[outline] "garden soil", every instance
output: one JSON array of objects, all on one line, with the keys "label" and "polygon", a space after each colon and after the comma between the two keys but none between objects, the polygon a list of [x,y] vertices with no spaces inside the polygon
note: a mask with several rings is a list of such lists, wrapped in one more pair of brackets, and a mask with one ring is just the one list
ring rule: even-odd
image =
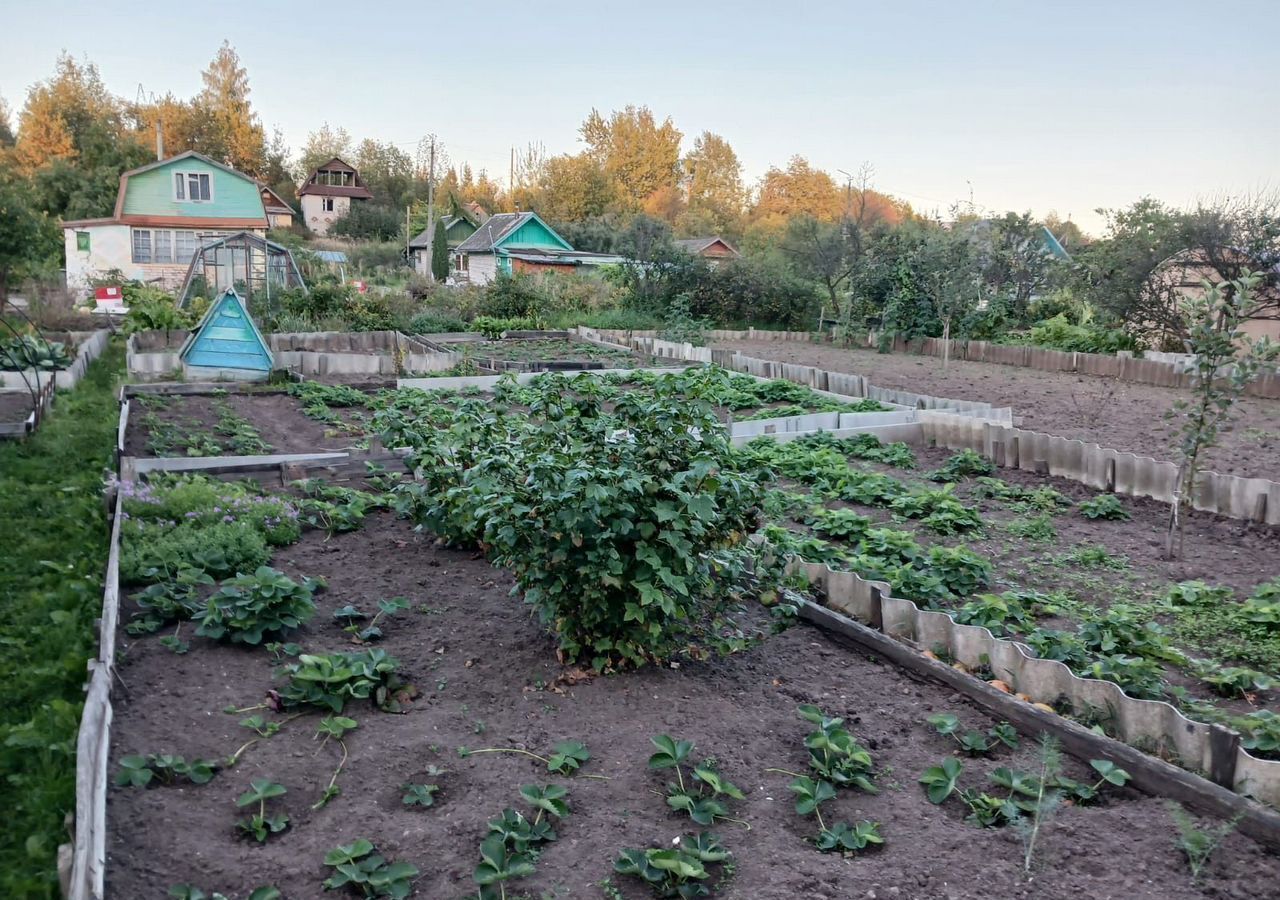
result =
[{"label": "garden soil", "polygon": [[[942,358],[904,354],[888,354],[796,342],[742,341],[715,343],[717,349],[731,349],[753,357],[863,375],[880,387],[1012,407],[1021,427],[1164,460],[1175,459],[1176,438],[1163,416],[1177,400],[1190,397],[1187,391],[1130,383],[1116,379],[977,362],[951,361],[944,371]],[[1238,406],[1239,415],[1208,455],[1208,468],[1223,474],[1270,478],[1280,477],[1280,401],[1243,397]]]},{"label": "garden soil", "polygon": [[[509,885],[508,897],[601,898],[610,877],[628,900],[649,896],[641,885],[612,874],[612,862],[624,847],[667,846],[691,824],[668,810],[658,791],[669,775],[646,770],[652,734],[692,739],[748,797],[730,807],[751,829],[725,821],[714,829],[734,855],[733,872],[716,895],[755,900],[863,898],[1099,898],[1275,898],[1280,861],[1237,833],[1227,838],[1199,885],[1192,884],[1164,803],[1125,788],[1096,807],[1063,807],[1044,829],[1030,875],[1024,874],[1022,845],[1014,830],[984,830],[966,822],[957,797],[938,807],[927,803],[916,778],[952,750],[924,721],[932,713],[953,712],[971,729],[996,724],[943,685],[919,681],[810,625],[799,624],[753,649],[728,658],[591,679],[557,664],[553,643],[511,589],[511,578],[470,553],[447,549],[388,514],[373,514],[360,531],[327,540],[317,531],[278,553],[273,564],[294,576],[324,576],[330,584],[299,640],[308,651],[351,648],[331,613],[345,603],[368,609],[380,598],[403,596],[414,606],[384,624],[384,646],[422,693],[403,714],[382,713],[360,702],[345,711],[361,723],[349,736],[351,758],[338,780],[343,793],[317,812],[312,810],[339,758],[338,748],[313,738],[321,714],[310,712],[247,750],[238,765],[205,784],[109,790],[108,896],[117,900],[161,899],[175,882],[243,898],[255,886],[275,883],[289,900],[322,898],[323,854],[341,844],[368,837],[389,857],[414,863],[421,871],[412,896],[434,900],[476,895],[471,877],[488,819],[519,803],[521,784],[564,783],[572,811],[538,861],[536,875]],[[153,635],[134,639],[123,631],[110,769],[127,754],[172,752],[191,757],[224,757],[253,736],[222,708],[257,704],[272,685],[271,656],[266,650],[214,645],[184,629],[191,651],[175,656]],[[805,702],[842,716],[875,758],[880,794],[843,793],[823,810],[828,820],[881,822],[885,847],[847,859],[820,853],[808,842],[817,825],[795,813],[785,777],[766,768],[804,769],[806,724],[795,712]],[[289,791],[273,809],[291,815],[292,827],[261,846],[235,836],[236,798],[254,778],[272,778]],[[566,738],[585,742],[593,756],[582,770],[610,780],[550,776],[528,757],[497,753],[458,758],[458,747],[519,747],[542,752]],[[992,787],[985,775],[998,765],[1033,770],[1038,753],[1025,736],[1020,749],[966,762],[961,787]],[[405,807],[401,801],[405,782],[429,782],[441,788],[431,809]],[[1073,760],[1067,774],[1084,777],[1084,766]],[[427,779],[427,766],[442,767],[446,774]]]}]

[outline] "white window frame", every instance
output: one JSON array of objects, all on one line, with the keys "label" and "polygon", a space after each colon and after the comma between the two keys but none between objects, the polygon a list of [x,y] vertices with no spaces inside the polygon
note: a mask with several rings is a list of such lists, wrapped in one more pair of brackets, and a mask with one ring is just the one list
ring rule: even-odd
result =
[{"label": "white window frame", "polygon": [[[183,170],[174,170],[174,179],[171,185],[173,198],[176,202],[189,203],[211,203],[215,201],[214,188],[214,178],[212,174],[207,172]],[[202,176],[208,180],[208,198],[191,199],[189,189],[190,181],[193,177],[199,180]]]},{"label": "white window frame", "polygon": [[335,203],[333,197],[329,196],[322,196],[321,200],[323,212],[334,212]]}]

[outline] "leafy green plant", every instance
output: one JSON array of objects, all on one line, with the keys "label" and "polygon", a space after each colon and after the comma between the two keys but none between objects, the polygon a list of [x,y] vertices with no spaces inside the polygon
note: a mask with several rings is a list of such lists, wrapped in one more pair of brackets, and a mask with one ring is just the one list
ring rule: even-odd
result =
[{"label": "leafy green plant", "polygon": [[270,835],[284,831],[289,825],[289,815],[280,813],[270,816],[266,816],[266,800],[281,796],[287,792],[285,787],[268,779],[252,779],[249,790],[237,797],[236,806],[243,808],[257,804],[257,813],[236,823],[237,829],[260,843],[265,842]]},{"label": "leafy green plant", "polygon": [[1024,592],[1007,591],[1000,594],[980,594],[955,611],[953,618],[957,623],[985,627],[997,636],[1009,634],[1025,634],[1033,629],[1035,618],[1033,612],[1027,607]]},{"label": "leafy green plant", "polygon": [[958,482],[970,477],[981,476],[990,476],[995,470],[994,464],[972,449],[966,448],[951,456],[942,466],[929,475],[930,480],[937,482]]},{"label": "leafy green plant", "polygon": [[821,509],[815,511],[808,520],[813,531],[831,538],[854,541],[860,540],[872,526],[872,520],[847,509]]},{"label": "leafy green plant", "polygon": [[385,616],[391,616],[410,607],[409,601],[401,596],[377,601],[378,610],[366,626],[359,623],[369,618],[367,614],[348,604],[335,611],[332,616],[342,624],[344,631],[354,635],[357,640],[364,643],[376,641],[383,637],[383,632],[377,623]]},{"label": "leafy green plant", "polygon": [[489,820],[487,834],[481,846],[481,861],[474,870],[473,879],[479,886],[482,900],[506,897],[505,882],[533,875],[540,845],[558,838],[551,826],[551,819],[562,819],[569,814],[566,789],[557,785],[525,785],[520,788],[520,795],[534,811],[531,818],[512,808],[506,808],[499,817]]},{"label": "leafy green plant", "polygon": [[222,583],[218,591],[211,595],[198,619],[197,635],[257,646],[266,638],[280,637],[309,620],[315,612],[313,593],[324,586],[323,580],[304,579],[301,585],[276,569],[261,565],[250,575],[239,575]]},{"label": "leafy green plant", "polygon": [[894,513],[909,518],[920,519],[923,526],[940,534],[948,535],[972,530],[982,526],[981,518],[973,508],[964,505],[953,495],[954,485],[948,484],[942,488],[934,490],[916,491],[897,498],[891,502],[889,507]]},{"label": "leafy green plant", "polygon": [[549,753],[545,756],[520,748],[490,748],[472,749],[465,747],[458,747],[458,754],[462,757],[485,753],[514,753],[530,757],[545,764],[547,771],[563,775],[570,775],[575,773],[589,760],[591,755],[585,744],[577,741],[566,740],[557,743]]},{"label": "leafy green plant", "polygon": [[1033,541],[1040,542],[1051,542],[1057,540],[1058,534],[1050,514],[1045,513],[1034,516],[1017,518],[1007,523],[1005,527],[1011,535]]},{"label": "leafy green plant", "polygon": [[403,787],[405,792],[402,798],[402,803],[406,806],[430,807],[434,805],[435,795],[439,790],[439,786],[434,784],[424,784],[406,783]]},{"label": "leafy green plant", "polygon": [[[735,822],[748,827],[746,823],[728,816],[727,799],[742,800],[746,797],[738,787],[725,779],[717,770],[714,760],[707,759],[695,765],[688,761],[694,747],[691,741],[674,739],[667,735],[657,735],[650,739],[656,750],[648,759],[648,767],[652,770],[674,769],[677,779],[676,783],[667,785],[667,805],[674,810],[687,813],[696,824],[711,826],[718,819]],[[690,777],[686,783],[684,767],[689,767]]]},{"label": "leafy green plant", "polygon": [[958,718],[954,714],[944,713],[930,716],[927,721],[940,734],[952,737],[966,754],[973,756],[982,756],[989,752],[996,746],[1002,744],[1015,750],[1018,744],[1017,732],[1007,723],[1002,723],[985,732],[963,730]]},{"label": "leafy green plant", "polygon": [[825,780],[838,787],[849,786],[873,794],[878,792],[873,782],[874,772],[871,755],[844,726],[844,718],[828,716],[815,705],[805,704],[797,708],[801,717],[818,727],[805,736],[804,743],[809,755],[809,767]]},{"label": "leafy green plant", "polygon": [[684,835],[678,838],[674,848],[625,849],[614,862],[614,871],[620,874],[637,878],[646,883],[657,897],[683,899],[710,896],[711,889],[707,882],[711,876],[707,864],[724,864],[731,856],[711,832],[702,832],[696,835]]},{"label": "leafy green plant", "polygon": [[908,469],[916,468],[917,462],[914,452],[908,445],[902,442],[883,443],[873,434],[859,434],[840,442],[840,449],[851,457]]},{"label": "leafy green plant", "polygon": [[168,580],[185,570],[203,571],[216,578],[231,576],[241,571],[251,571],[266,563],[270,555],[265,537],[250,523],[241,521],[201,525],[129,521],[122,528],[122,545],[120,559],[121,585],[142,585]]},{"label": "leafy green plant", "polygon": [[318,655],[302,653],[296,662],[283,667],[289,681],[278,691],[284,705],[312,705],[340,714],[349,699],[370,699],[379,707],[389,711],[399,709],[395,693],[401,684],[395,675],[399,665],[398,661],[380,649]]},{"label": "leafy green plant", "polygon": [[1082,516],[1094,520],[1126,520],[1130,518],[1129,513],[1114,494],[1101,494],[1089,500],[1082,501],[1077,508]]},{"label": "leafy green plant", "polygon": [[377,852],[375,846],[368,839],[360,839],[350,844],[340,846],[326,853],[323,864],[334,869],[334,874],[324,880],[323,885],[326,890],[346,889],[364,898],[388,897],[398,900],[408,897],[412,889],[412,882],[419,874],[418,867],[406,862],[390,862]]},{"label": "leafy green plant", "polygon": [[337,780],[349,757],[344,735],[358,727],[358,722],[348,717],[337,715],[330,715],[322,719],[315,737],[322,738],[321,749],[331,740],[337,742],[341,751],[340,760],[321,796],[312,806],[313,810],[319,809],[341,793]]},{"label": "leafy green plant", "polygon": [[816,845],[819,850],[839,852],[847,856],[871,846],[882,845],[884,841],[879,829],[879,822],[864,821],[852,826],[844,822],[837,822],[829,829],[824,829],[817,838]]},{"label": "leafy green plant", "polygon": [[921,784],[925,786],[926,794],[931,803],[939,805],[945,801],[955,790],[959,777],[963,770],[962,762],[952,757],[948,757],[938,765],[927,768],[918,780]]},{"label": "leafy green plant", "polygon": [[1050,820],[1060,806],[1061,794],[1049,788],[1061,772],[1061,759],[1058,741],[1054,738],[1046,735],[1041,739],[1040,762],[1040,773],[1035,786],[1036,792],[1034,802],[1029,810],[1029,818],[1021,818],[1016,822],[1024,844],[1024,871],[1030,871],[1043,826]]},{"label": "leafy green plant", "polygon": [[120,768],[114,783],[119,786],[147,786],[153,783],[172,784],[181,778],[195,784],[205,784],[213,778],[218,769],[217,763],[211,760],[195,759],[188,763],[184,757],[167,754],[126,755],[120,759]]},{"label": "leafy green plant", "polygon": [[1175,825],[1177,832],[1176,845],[1186,858],[1194,881],[1198,881],[1213,855],[1227,837],[1234,832],[1243,816],[1238,816],[1212,827],[1202,828],[1195,820],[1181,805],[1173,801],[1167,801],[1166,807]]}]

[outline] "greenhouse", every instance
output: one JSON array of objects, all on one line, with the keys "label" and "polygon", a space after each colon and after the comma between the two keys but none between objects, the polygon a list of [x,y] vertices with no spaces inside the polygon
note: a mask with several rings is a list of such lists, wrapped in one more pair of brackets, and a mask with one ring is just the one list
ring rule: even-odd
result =
[{"label": "greenhouse", "polygon": [[235,290],[251,308],[270,307],[272,294],[294,288],[306,289],[299,269],[289,249],[251,232],[240,232],[202,244],[193,256],[179,295],[179,305],[186,307],[194,298],[218,295],[229,289]]}]

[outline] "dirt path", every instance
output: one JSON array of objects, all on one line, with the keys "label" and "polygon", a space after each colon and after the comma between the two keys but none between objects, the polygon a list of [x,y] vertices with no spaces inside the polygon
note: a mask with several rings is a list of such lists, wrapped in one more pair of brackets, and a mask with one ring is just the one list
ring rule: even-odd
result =
[{"label": "dirt path", "polygon": [[[733,349],[750,356],[865,375],[877,386],[1012,407],[1023,427],[1166,460],[1174,459],[1173,438],[1163,415],[1187,392],[1096,377],[977,362],[952,361],[944,373],[941,359],[904,354],[888,354],[801,343],[740,341],[715,344],[717,348]],[[1280,402],[1248,398],[1240,401],[1238,418],[1209,456],[1209,467],[1220,473],[1269,478],[1280,478]]]}]

